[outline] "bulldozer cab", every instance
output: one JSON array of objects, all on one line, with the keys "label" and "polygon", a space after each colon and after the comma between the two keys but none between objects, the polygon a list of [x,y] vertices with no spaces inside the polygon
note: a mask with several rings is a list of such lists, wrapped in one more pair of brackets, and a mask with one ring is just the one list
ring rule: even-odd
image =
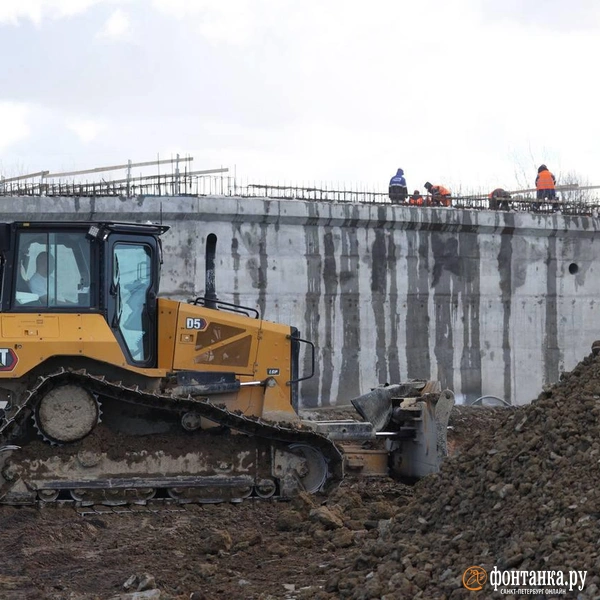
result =
[{"label": "bulldozer cab", "polygon": [[101,313],[111,328],[129,364],[142,367],[154,367],[157,361],[157,318],[156,301],[159,284],[159,268],[161,260],[159,236],[167,230],[167,226],[111,223],[13,223],[0,225],[2,260],[2,312],[7,313]]}]

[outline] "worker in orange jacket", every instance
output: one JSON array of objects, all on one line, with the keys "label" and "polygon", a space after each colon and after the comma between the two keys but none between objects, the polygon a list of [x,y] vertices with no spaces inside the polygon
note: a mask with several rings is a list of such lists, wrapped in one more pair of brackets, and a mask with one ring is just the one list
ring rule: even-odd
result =
[{"label": "worker in orange jacket", "polygon": [[[536,177],[536,194],[537,200],[545,200],[553,203],[556,198],[555,184],[556,180],[553,174],[548,169],[544,163],[538,169],[538,173]],[[541,207],[541,203],[536,201],[533,205],[533,211],[539,211]],[[556,211],[558,206],[553,206]]]},{"label": "worker in orange jacket", "polygon": [[434,185],[429,182],[426,182],[424,187],[426,188],[431,196],[431,206],[438,206],[451,207],[451,193],[448,189],[443,186],[439,185]]},{"label": "worker in orange jacket", "polygon": [[413,194],[409,197],[409,205],[416,206],[422,206],[424,203],[423,196],[421,195],[419,190],[414,190]]},{"label": "worker in orange jacket", "polygon": [[556,198],[555,186],[556,182],[555,176],[550,172],[545,164],[542,164],[538,169],[536,180],[537,199],[540,200],[549,199],[551,200]]}]

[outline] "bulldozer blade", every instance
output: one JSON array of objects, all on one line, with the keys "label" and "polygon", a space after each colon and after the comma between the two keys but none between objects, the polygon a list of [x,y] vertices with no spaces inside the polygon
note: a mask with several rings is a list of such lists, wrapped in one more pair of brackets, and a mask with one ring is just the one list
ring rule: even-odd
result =
[{"label": "bulldozer blade", "polygon": [[418,410],[413,420],[415,431],[414,439],[400,441],[391,454],[391,470],[395,475],[410,479],[419,479],[429,474],[438,472],[441,464],[447,453],[447,430],[450,413],[454,404],[454,395],[450,390],[445,390],[439,394],[428,394],[416,399],[406,399],[401,405],[407,413],[411,406]]},{"label": "bulldozer blade", "polygon": [[377,387],[369,392],[350,401],[362,418],[371,423],[375,431],[381,431],[385,428],[389,421],[392,413],[393,406],[392,399],[405,396],[407,391],[412,390],[414,395],[414,388],[409,388],[407,384],[395,384],[393,385]]}]

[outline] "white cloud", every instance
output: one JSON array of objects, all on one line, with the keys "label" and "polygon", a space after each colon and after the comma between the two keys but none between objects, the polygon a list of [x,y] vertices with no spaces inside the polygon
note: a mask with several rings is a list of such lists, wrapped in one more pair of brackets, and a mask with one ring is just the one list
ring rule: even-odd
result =
[{"label": "white cloud", "polygon": [[97,121],[91,119],[79,118],[75,117],[67,120],[67,125],[68,129],[74,132],[83,143],[88,143],[96,139],[100,132],[105,129],[105,125]]},{"label": "white cloud", "polygon": [[128,15],[120,9],[116,9],[107,20],[102,28],[97,35],[97,37],[112,40],[117,40],[122,39],[128,35],[130,31],[130,23]]},{"label": "white cloud", "polygon": [[225,43],[237,46],[245,45],[251,43],[270,20],[269,13],[278,9],[286,0],[229,0],[225,1],[203,0],[153,0],[153,5],[162,13],[181,20],[189,20],[205,39],[215,43]]},{"label": "white cloud", "polygon": [[[533,181],[537,165],[543,162],[556,171],[580,170],[585,177],[594,180],[600,154],[595,141],[600,134],[600,121],[594,118],[600,85],[590,74],[590,61],[600,50],[597,1],[577,0],[550,18],[533,18],[546,6],[539,0],[521,5],[515,0],[384,1],[330,0],[98,0],[66,1],[0,0],[0,19],[58,19],[104,1],[106,6],[79,19],[78,38],[61,37],[60,52],[48,52],[60,24],[51,23],[31,39],[20,71],[11,76],[15,86],[4,86],[3,98],[17,89],[18,97],[62,113],[58,121],[36,123],[29,150],[47,153],[48,161],[55,160],[51,135],[59,126],[67,142],[63,151],[85,164],[98,163],[98,152],[124,152],[135,161],[166,147],[194,155],[196,168],[214,165],[237,166],[237,172],[263,179],[368,182],[384,187],[397,166],[405,169],[410,187],[421,187],[426,179],[454,187],[513,187],[517,169]],[[137,42],[126,47],[84,43],[100,30],[105,39],[131,38],[131,21]],[[58,85],[73,58],[73,87]],[[17,31],[4,37],[5,54],[13,48]],[[65,129],[66,115],[93,115],[93,121],[70,119]],[[73,130],[81,141],[79,148],[69,132]],[[46,145],[37,143],[38,136],[50,139]],[[100,136],[102,144],[85,144]],[[547,0],[558,8],[559,0]]]},{"label": "white cloud", "polygon": [[17,142],[28,137],[31,130],[28,121],[28,117],[30,113],[30,107],[24,104],[9,102],[0,102],[0,151],[5,151]]},{"label": "white cloud", "polygon": [[44,18],[54,19],[68,17],[83,13],[89,9],[93,5],[112,0],[2,0],[0,3],[0,22],[6,22],[16,25],[22,20],[29,20],[39,26]]}]

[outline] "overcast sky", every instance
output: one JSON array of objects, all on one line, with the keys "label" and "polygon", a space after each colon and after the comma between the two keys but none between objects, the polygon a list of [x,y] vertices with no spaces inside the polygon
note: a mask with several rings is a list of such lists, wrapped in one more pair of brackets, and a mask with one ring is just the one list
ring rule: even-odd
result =
[{"label": "overcast sky", "polygon": [[262,182],[334,182],[384,188],[397,167],[404,168],[409,188],[421,188],[426,180],[466,192],[501,186],[512,190],[533,184],[538,165],[544,162],[559,177],[575,172],[582,183],[600,184],[600,120],[598,113],[599,82],[594,64],[600,55],[600,2],[596,0],[362,0],[0,0],[0,52],[3,57],[0,93],[0,173],[6,177],[43,170],[62,171],[173,157],[176,153],[194,157],[194,169],[229,167],[242,180]]}]

